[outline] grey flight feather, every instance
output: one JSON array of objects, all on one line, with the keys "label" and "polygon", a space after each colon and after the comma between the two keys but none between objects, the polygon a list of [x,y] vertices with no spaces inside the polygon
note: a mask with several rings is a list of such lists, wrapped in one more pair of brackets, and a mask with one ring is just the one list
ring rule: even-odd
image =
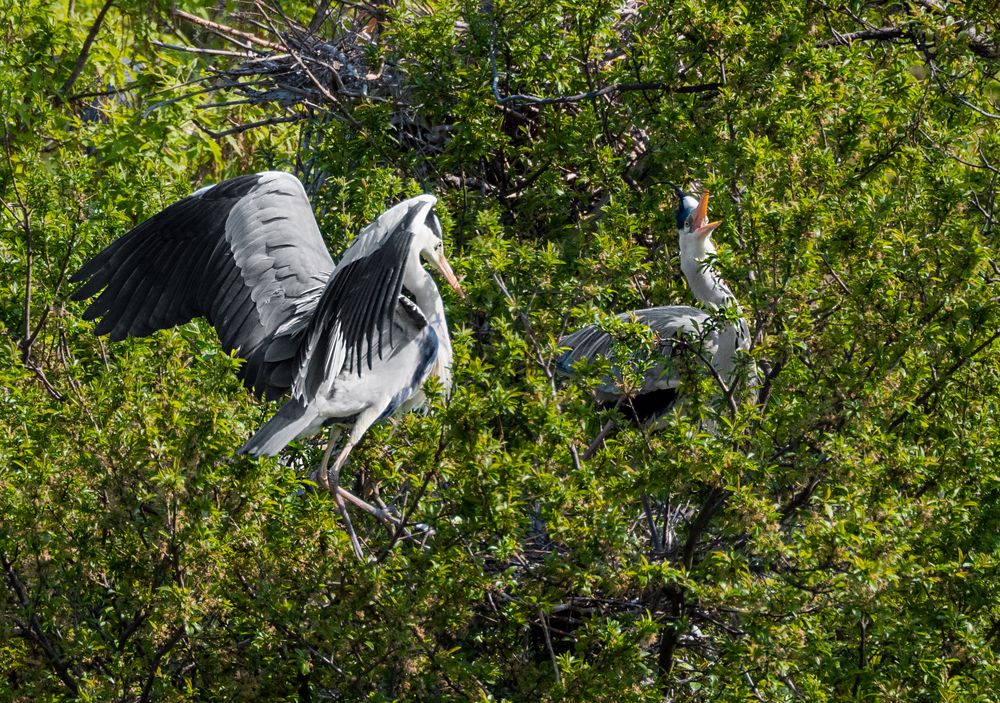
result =
[{"label": "grey flight feather", "polygon": [[224,347],[247,360],[239,373],[245,384],[259,394],[274,399],[290,388],[303,333],[334,265],[324,243],[302,185],[293,175],[277,171],[243,176],[200,190],[148,219],[98,253],[70,279],[85,282],[72,298],[82,300],[101,292],[84,313],[85,320],[100,318],[96,331],[116,341],[129,336],[141,336],[203,316],[213,324]]},{"label": "grey flight feather", "polygon": [[[95,331],[118,341],[127,336],[141,336],[203,316],[213,324],[224,347],[247,360],[239,372],[246,386],[273,399],[291,390],[291,398],[239,451],[256,455],[276,453],[295,437],[308,436],[330,421],[353,424],[348,441],[338,458],[340,463],[372,423],[400,409],[408,410],[422,402],[421,384],[436,368],[444,381],[450,368],[451,350],[440,295],[419,257],[440,249],[440,224],[432,211],[437,199],[425,194],[394,205],[361,231],[336,266],[329,256],[301,183],[291,174],[267,172],[235,178],[200,190],[150,218],[101,251],[71,278],[81,284],[74,299],[95,298],[85,312],[85,319],[100,319]],[[402,294],[404,281],[415,302]]]},{"label": "grey flight feather", "polygon": [[[414,234],[414,221],[433,205],[435,199],[427,197],[404,202],[405,207],[396,206],[362,231],[336,267],[319,301],[306,333],[306,342],[298,352],[299,372],[293,390],[293,397],[313,398],[344,370],[361,376],[365,368],[371,369],[375,357],[382,359],[386,349],[393,344],[392,319],[399,307],[403,280]],[[377,290],[377,295],[365,294]]]}]

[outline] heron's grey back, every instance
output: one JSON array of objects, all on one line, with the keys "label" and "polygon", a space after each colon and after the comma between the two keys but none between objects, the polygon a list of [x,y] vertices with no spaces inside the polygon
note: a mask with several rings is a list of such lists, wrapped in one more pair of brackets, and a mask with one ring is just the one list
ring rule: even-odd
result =
[{"label": "heron's grey back", "polygon": [[[621,321],[634,320],[647,326],[655,333],[661,358],[645,371],[640,393],[673,387],[679,380],[670,366],[669,360],[677,351],[682,339],[697,342],[704,352],[711,356],[715,350],[717,331],[710,315],[699,309],[688,306],[662,306],[621,313],[615,316]],[[574,365],[583,361],[591,362],[610,357],[615,339],[609,332],[596,325],[588,325],[560,339],[559,346],[567,349],[557,360],[557,369],[564,374],[572,374]],[[611,395],[621,394],[616,382],[620,379],[620,371],[612,370],[612,377],[598,387],[601,392]]]}]

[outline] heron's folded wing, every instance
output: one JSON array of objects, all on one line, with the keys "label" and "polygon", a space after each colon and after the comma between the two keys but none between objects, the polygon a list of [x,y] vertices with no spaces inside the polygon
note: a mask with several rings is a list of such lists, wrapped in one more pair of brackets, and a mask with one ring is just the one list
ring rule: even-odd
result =
[{"label": "heron's folded wing", "polygon": [[334,264],[324,244],[303,186],[293,174],[265,172],[238,177],[200,191],[169,206],[105,248],[73,275],[72,281],[85,281],[72,297],[80,301],[101,292],[84,313],[85,319],[101,318],[95,330],[115,340],[144,335],[203,316],[213,324],[224,346],[247,360],[240,373],[247,387],[273,398],[289,389],[302,336]]},{"label": "heron's folded wing", "polygon": [[[696,334],[712,318],[704,311],[688,306],[660,306],[621,313],[616,316],[619,320],[628,321],[634,319],[650,327],[656,335],[665,351],[673,347],[674,341],[679,333]],[[614,340],[612,335],[598,325],[588,325],[560,339],[559,346],[567,350],[560,358],[557,363],[559,370],[565,373],[571,373],[573,364],[584,360],[594,361],[608,355]]]},{"label": "heron's folded wing", "polygon": [[299,351],[299,371],[293,387],[293,396],[315,398],[325,383],[330,384],[343,371],[362,375],[365,369],[372,369],[375,354],[381,359],[394,342],[392,318],[397,309],[416,224],[429,214],[435,200],[427,195],[409,200],[390,209],[362,231],[345,253],[326,286],[309,326],[306,342]]},{"label": "heron's folded wing", "polygon": [[[617,314],[622,321],[635,320],[646,325],[654,332],[659,343],[660,353],[668,360],[677,350],[678,336],[697,337],[710,322],[711,317],[703,311],[689,306],[661,306]],[[594,361],[609,357],[614,337],[598,325],[589,325],[562,338],[558,344],[567,350],[557,360],[557,369],[564,374],[571,374],[575,365],[582,361]],[[657,389],[672,388],[677,382],[676,374],[671,370],[669,362],[665,360],[654,364],[646,370],[640,392],[644,393]],[[599,390],[611,394],[620,393],[616,379],[620,380],[620,371],[612,370],[612,377],[600,386]]]}]

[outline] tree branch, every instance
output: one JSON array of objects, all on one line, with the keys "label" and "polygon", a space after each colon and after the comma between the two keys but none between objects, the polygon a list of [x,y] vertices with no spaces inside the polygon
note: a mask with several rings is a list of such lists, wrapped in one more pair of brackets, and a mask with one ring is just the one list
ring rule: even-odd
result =
[{"label": "tree branch", "polygon": [[886,41],[901,38],[907,35],[907,31],[900,27],[894,26],[889,26],[880,28],[861,30],[845,34],[835,32],[835,37],[817,42],[816,46],[822,48],[837,46],[847,46],[856,41]]},{"label": "tree branch", "polygon": [[0,563],[6,573],[8,584],[14,593],[18,603],[26,613],[28,620],[26,626],[22,624],[21,629],[23,634],[38,645],[47,661],[53,669],[58,677],[74,696],[78,695],[79,688],[60,652],[56,644],[51,641],[45,633],[43,626],[34,612],[34,608],[29,599],[25,587],[14,569],[13,564],[4,553],[0,553]]},{"label": "tree branch", "polygon": [[178,9],[172,9],[171,14],[218,33],[232,42],[232,37],[237,37],[253,44],[277,51],[283,52],[285,49],[282,45],[260,38],[255,35],[232,28],[225,25],[210,21]]},{"label": "tree branch", "polygon": [[86,63],[91,48],[102,25],[107,13],[113,4],[113,0],[106,0],[89,31],[70,75],[59,91],[60,96],[65,97],[69,92],[73,85],[79,77]]},{"label": "tree branch", "polygon": [[[942,374],[930,384],[926,390],[912,403],[914,407],[924,408],[934,393],[938,391],[964,366],[971,361],[1000,337],[1000,328],[968,354],[957,360]],[[889,431],[895,430],[910,414],[910,410],[906,409],[897,415],[890,423],[888,427]]]}]

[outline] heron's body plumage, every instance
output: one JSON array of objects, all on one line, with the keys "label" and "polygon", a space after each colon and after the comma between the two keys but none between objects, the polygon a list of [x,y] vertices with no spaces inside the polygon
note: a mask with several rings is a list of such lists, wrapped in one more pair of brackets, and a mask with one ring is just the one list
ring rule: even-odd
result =
[{"label": "heron's body plumage", "polygon": [[[116,341],[129,336],[141,336],[203,316],[215,327],[223,347],[246,360],[239,373],[248,389],[274,400],[290,392],[290,399],[239,451],[259,455],[275,454],[296,437],[308,436],[330,421],[353,425],[350,440],[355,442],[373,422],[422,401],[421,385],[433,371],[450,388],[451,347],[440,293],[420,261],[440,239],[434,196],[420,195],[395,205],[361,231],[336,265],[327,251],[303,186],[295,176],[280,171],[242,176],[199,190],[156,214],[98,253],[71,280],[84,282],[73,298],[82,300],[100,293],[83,314],[86,319],[101,318],[95,331]],[[440,255],[452,286],[458,283]]]},{"label": "heron's body plumage", "polygon": [[[623,322],[633,321],[647,326],[655,338],[652,358],[637,353],[632,360],[636,368],[643,368],[643,377],[637,389],[627,392],[622,383],[622,370],[616,367],[595,389],[596,399],[603,404],[621,405],[625,400],[637,419],[644,421],[665,412],[677,401],[683,380],[675,361],[678,354],[689,353],[711,366],[727,384],[731,384],[737,375],[739,354],[749,349],[750,339],[747,325],[741,314],[736,321],[721,319],[720,310],[729,305],[738,305],[729,287],[712,266],[711,256],[716,252],[708,234],[720,223],[706,224],[707,194],[703,205],[678,190],[680,201],[676,214],[682,270],[696,299],[706,306],[706,310],[684,305],[661,306],[620,313],[616,317]],[[570,375],[578,363],[614,358],[615,337],[600,324],[586,326],[560,339],[559,346],[565,350],[557,362],[558,371]]]}]

